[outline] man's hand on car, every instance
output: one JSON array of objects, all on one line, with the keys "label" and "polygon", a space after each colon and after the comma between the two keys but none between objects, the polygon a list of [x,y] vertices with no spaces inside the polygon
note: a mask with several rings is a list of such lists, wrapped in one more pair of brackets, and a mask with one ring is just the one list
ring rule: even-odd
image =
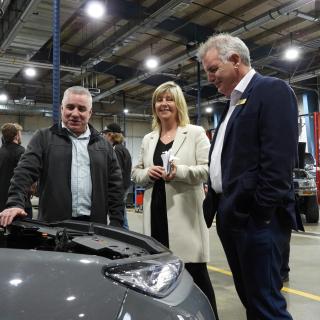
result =
[{"label": "man's hand on car", "polygon": [[11,208],[8,208],[4,210],[0,213],[0,225],[4,227],[11,224],[13,220],[16,216],[23,216],[21,217],[27,216],[27,214],[23,209],[15,207]]}]

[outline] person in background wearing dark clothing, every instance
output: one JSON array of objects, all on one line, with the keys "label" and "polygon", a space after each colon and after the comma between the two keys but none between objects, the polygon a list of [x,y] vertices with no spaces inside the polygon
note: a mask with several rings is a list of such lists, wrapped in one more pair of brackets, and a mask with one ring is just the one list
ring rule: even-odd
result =
[{"label": "person in background wearing dark clothing", "polygon": [[[207,263],[209,259],[209,231],[205,223],[202,211],[202,204],[204,197],[203,183],[208,179],[208,155],[210,144],[203,127],[190,124],[187,104],[181,88],[174,82],[170,81],[164,83],[157,87],[152,96],[153,130],[143,138],[138,164],[133,168],[132,177],[137,184],[145,186],[143,209],[143,229],[145,234],[150,235],[167,247],[184,261],[186,269],[191,275],[194,281],[209,299],[217,320],[218,315],[214,291],[210,279],[207,268]],[[163,163],[163,155],[167,151],[175,158],[169,159],[169,163]]]},{"label": "person in background wearing dark clothing", "polygon": [[280,270],[281,278],[283,283],[289,281],[289,275],[290,269],[289,264],[290,250],[291,232],[287,243],[284,247],[284,249],[282,255],[282,262]]},{"label": "person in background wearing dark clothing", "polygon": [[[15,167],[16,167],[22,154],[24,153],[25,149],[21,144],[21,132],[23,128],[19,124],[15,123],[6,123],[1,127],[2,137],[2,145],[0,149],[0,212],[5,209],[6,202],[7,202],[9,186],[10,186],[10,181],[13,175]],[[30,214],[27,215],[30,216]]]},{"label": "person in background wearing dark clothing", "polygon": [[110,123],[102,132],[106,140],[111,143],[115,151],[122,173],[124,193],[124,222],[123,226],[125,229],[129,230],[127,214],[126,208],[126,204],[127,198],[131,184],[131,177],[132,161],[131,156],[128,150],[124,145],[124,137],[120,127],[117,123]]},{"label": "person in background wearing dark clothing", "polygon": [[302,227],[300,215],[296,212],[293,182],[293,170],[297,157],[298,135],[298,117],[297,101],[293,90],[283,81],[279,79],[260,75],[251,68],[249,50],[242,40],[227,34],[221,34],[210,37],[199,49],[197,57],[201,60],[209,81],[217,88],[218,92],[230,98],[230,102],[223,113],[210,148],[209,161],[208,193],[203,204],[204,213],[208,226],[212,223],[213,217],[217,212],[216,227],[232,272],[237,292],[246,310],[248,320],[292,320],[285,299],[280,291],[283,285],[280,272],[283,251],[288,244],[291,229],[297,229]]},{"label": "person in background wearing dark clothing", "polygon": [[0,225],[7,226],[17,216],[26,216],[24,209],[26,196],[34,182],[39,181],[39,214],[38,219],[47,222],[60,221],[68,219],[72,219],[96,222],[106,224],[108,214],[111,226],[123,227],[123,199],[122,176],[114,150],[96,130],[88,123],[92,113],[92,97],[88,90],[79,86],[74,86],[66,90],[63,97],[61,108],[61,123],[53,125],[51,128],[41,129],[34,134],[14,173],[9,190],[6,209],[0,213]]},{"label": "person in background wearing dark clothing", "polygon": [[37,182],[33,183],[28,193],[27,194],[27,199],[25,204],[25,208],[24,209],[27,214],[27,215],[29,218],[33,218],[33,209],[31,200],[37,193]]},{"label": "person in background wearing dark clothing", "polygon": [[[289,265],[290,255],[290,246],[292,231],[291,229],[290,235],[288,239],[288,242],[285,244],[284,249],[282,255],[282,262],[280,270],[280,272],[283,284],[285,282],[289,282],[289,276],[290,270],[291,270]],[[298,212],[300,216],[299,201],[299,199],[297,194],[295,194],[295,202],[296,212]],[[305,231],[303,226],[302,226],[298,229],[301,231]]]}]

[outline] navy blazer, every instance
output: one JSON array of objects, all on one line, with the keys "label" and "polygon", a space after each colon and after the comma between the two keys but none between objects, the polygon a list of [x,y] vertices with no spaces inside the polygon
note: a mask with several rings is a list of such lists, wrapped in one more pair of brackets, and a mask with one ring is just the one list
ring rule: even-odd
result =
[{"label": "navy blazer", "polygon": [[[292,228],[297,229],[302,227],[301,218],[296,212],[292,173],[297,157],[298,135],[298,114],[297,101],[293,90],[282,80],[271,77],[264,77],[257,73],[252,78],[237,104],[230,118],[226,129],[221,156],[221,161],[223,196],[219,198],[211,187],[211,182],[209,177],[207,198],[204,202],[204,212],[207,223],[211,224],[215,213],[218,209],[223,218],[231,222],[236,214],[248,214],[265,221],[270,220],[280,207],[287,213],[290,218]],[[217,132],[227,112],[228,106],[222,116],[214,137],[209,154],[209,166]]]}]

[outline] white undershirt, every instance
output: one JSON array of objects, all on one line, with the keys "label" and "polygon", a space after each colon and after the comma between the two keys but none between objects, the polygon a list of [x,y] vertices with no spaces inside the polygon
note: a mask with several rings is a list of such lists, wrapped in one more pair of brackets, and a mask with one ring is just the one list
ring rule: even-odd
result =
[{"label": "white undershirt", "polygon": [[211,158],[210,166],[209,170],[211,182],[212,187],[216,193],[223,193],[222,183],[221,162],[221,156],[225,134],[226,129],[230,118],[238,102],[242,95],[255,73],[256,73],[254,69],[250,69],[250,71],[245,75],[234,89],[231,94],[230,99],[230,103],[228,111],[224,119],[219,128],[212,153]]}]

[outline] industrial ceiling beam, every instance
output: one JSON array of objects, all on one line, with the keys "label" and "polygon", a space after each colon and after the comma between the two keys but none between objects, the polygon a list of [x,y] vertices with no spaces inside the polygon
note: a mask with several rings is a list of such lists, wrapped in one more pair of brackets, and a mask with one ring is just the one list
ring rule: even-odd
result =
[{"label": "industrial ceiling beam", "polygon": [[4,15],[0,21],[0,51],[4,52],[10,45],[16,36],[23,24],[24,20],[34,8],[38,5],[41,0],[12,0],[8,6],[6,11]]},{"label": "industrial ceiling beam", "polygon": [[[168,1],[157,10],[148,16],[139,23],[137,25],[137,21],[129,21],[125,26],[114,32],[112,36],[108,38],[98,45],[98,47],[94,49],[95,53],[95,58],[103,55],[104,59],[105,59],[111,56],[120,48],[132,42],[136,34],[143,32],[154,27],[159,24],[170,16],[176,11],[186,7],[193,1],[190,0],[172,0]],[[92,53],[89,53],[84,57],[83,65],[91,64],[94,59],[92,59]]]}]

